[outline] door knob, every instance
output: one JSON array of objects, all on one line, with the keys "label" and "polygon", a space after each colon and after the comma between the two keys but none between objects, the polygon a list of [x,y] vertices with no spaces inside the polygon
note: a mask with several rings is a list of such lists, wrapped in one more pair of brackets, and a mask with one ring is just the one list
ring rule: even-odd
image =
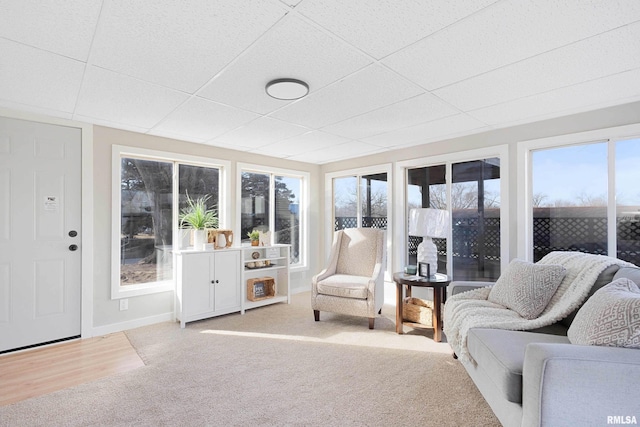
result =
[{"label": "door knob", "polygon": [[77,232],[76,230],[73,230],[69,231],[68,235],[71,237],[76,237],[78,233]]},{"label": "door knob", "polygon": [[79,248],[78,247],[76,244],[72,244],[69,246],[69,250],[71,251],[75,251]]}]

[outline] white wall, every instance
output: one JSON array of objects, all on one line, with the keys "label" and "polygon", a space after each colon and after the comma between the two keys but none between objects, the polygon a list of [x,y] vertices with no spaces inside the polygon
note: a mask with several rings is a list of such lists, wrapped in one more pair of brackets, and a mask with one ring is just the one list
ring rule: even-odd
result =
[{"label": "white wall", "polygon": [[[319,166],[300,162],[289,161],[226,149],[98,126],[94,126],[94,159],[93,163],[94,179],[94,280],[93,284],[94,304],[93,326],[95,335],[102,334],[168,319],[173,311],[173,291],[129,298],[129,306],[127,311],[119,311],[119,300],[111,300],[111,289],[110,276],[111,260],[110,255],[112,202],[111,197],[111,176],[112,172],[111,157],[112,144],[227,160],[232,162],[229,176],[231,187],[229,198],[226,202],[230,204],[232,222],[236,215],[236,162],[251,163],[274,167],[305,171],[310,173],[311,189],[309,239],[313,242],[321,239],[319,227],[314,225],[319,223],[319,207],[322,201],[318,190],[320,181]],[[291,273],[291,284],[293,293],[310,289],[311,277],[319,271],[315,245],[310,243],[309,269]]]}]

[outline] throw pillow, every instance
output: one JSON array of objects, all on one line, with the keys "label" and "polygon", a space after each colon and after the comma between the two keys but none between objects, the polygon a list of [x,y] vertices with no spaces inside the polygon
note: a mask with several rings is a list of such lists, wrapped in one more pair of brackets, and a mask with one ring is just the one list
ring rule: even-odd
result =
[{"label": "throw pillow", "polygon": [[506,307],[514,311],[526,319],[535,319],[543,312],[566,274],[564,266],[548,264],[537,264],[515,259],[508,266],[496,282],[489,293],[488,300]]},{"label": "throw pillow", "polygon": [[626,278],[620,278],[603,287],[584,303],[576,315],[567,333],[568,338],[571,344],[625,347],[632,348],[640,348],[640,290],[634,282]]}]

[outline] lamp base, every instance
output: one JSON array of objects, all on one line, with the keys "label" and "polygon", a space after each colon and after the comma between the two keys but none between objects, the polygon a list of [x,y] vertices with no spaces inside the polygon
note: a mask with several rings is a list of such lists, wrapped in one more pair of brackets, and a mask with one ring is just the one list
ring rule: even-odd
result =
[{"label": "lamp base", "polygon": [[417,252],[417,262],[428,263],[431,277],[435,275],[438,269],[437,248],[433,242],[431,237],[423,237],[423,241],[418,245]]}]

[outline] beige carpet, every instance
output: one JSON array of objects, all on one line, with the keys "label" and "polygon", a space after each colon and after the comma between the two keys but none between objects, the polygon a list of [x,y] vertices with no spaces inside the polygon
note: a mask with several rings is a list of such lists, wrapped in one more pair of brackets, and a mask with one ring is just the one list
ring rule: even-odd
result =
[{"label": "beige carpet", "polygon": [[321,322],[314,322],[308,292],[294,296],[292,304],[279,304],[189,324],[182,331],[177,323],[165,323],[127,331],[128,338],[147,365],[142,368],[0,408],[0,426],[104,426],[108,425],[147,426],[309,425],[320,426],[499,426],[497,420],[459,363],[452,358],[448,343],[433,343],[428,332],[423,336],[415,332],[399,336],[395,333],[394,306],[385,306],[373,332],[367,328],[367,320],[321,312]]}]

